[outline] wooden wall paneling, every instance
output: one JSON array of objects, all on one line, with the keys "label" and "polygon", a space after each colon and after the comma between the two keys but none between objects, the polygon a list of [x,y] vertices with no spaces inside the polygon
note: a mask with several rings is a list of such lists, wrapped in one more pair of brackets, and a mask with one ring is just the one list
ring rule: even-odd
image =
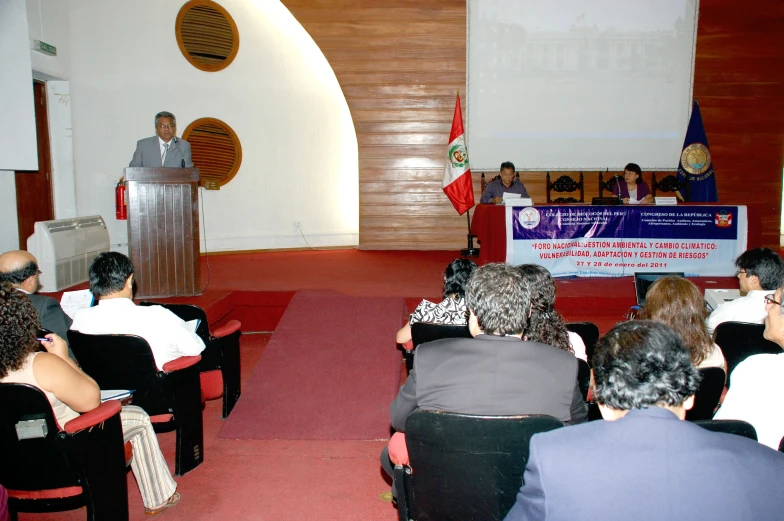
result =
[{"label": "wooden wall paneling", "polygon": [[[323,51],[341,85],[353,117],[359,145],[360,248],[367,249],[457,249],[465,246],[465,218],[457,215],[441,190],[445,152],[457,88],[465,105],[466,0],[391,0],[382,4],[363,0],[282,0]],[[756,205],[763,220],[763,241],[769,245],[778,245],[784,147],[784,31],[784,1],[763,0],[744,6],[733,0],[701,1],[695,63],[694,97],[699,101],[713,157],[721,203]],[[525,172],[521,177],[536,202],[545,201],[545,172]],[[598,195],[598,172],[585,172],[585,200]],[[474,189],[479,200],[479,172],[474,173]],[[642,175],[650,186],[650,171]]]},{"label": "wooden wall paneling", "polygon": [[467,226],[465,217],[457,214],[441,189],[445,159],[457,88],[465,97],[466,0],[393,0],[382,4],[356,0],[283,0],[286,6],[309,33],[330,63],[342,88],[354,121],[359,148],[360,249],[458,249],[466,245]]}]

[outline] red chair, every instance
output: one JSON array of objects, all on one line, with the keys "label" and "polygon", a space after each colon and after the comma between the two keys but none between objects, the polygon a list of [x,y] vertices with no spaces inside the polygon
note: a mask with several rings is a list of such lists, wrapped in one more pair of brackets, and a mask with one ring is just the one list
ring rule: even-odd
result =
[{"label": "red chair", "polygon": [[202,359],[199,364],[202,390],[206,401],[223,397],[223,405],[222,418],[227,418],[241,395],[241,381],[240,376],[241,362],[240,349],[241,323],[236,320],[232,320],[211,334],[205,312],[198,306],[187,304],[167,304],[145,301],[140,304],[144,306],[159,305],[164,307],[185,321],[200,320],[196,332],[205,344],[205,350],[201,353]]},{"label": "red chair", "polygon": [[101,389],[134,389],[133,404],[142,408],[149,415],[156,432],[166,432],[177,429],[175,474],[180,477],[202,463],[204,455],[202,403],[198,366],[201,356],[184,356],[165,364],[162,371],[158,370],[149,345],[143,338],[131,335],[88,335],[71,329],[68,334],[70,344],[83,370],[95,380]]},{"label": "red chair", "polygon": [[115,400],[104,402],[98,407],[61,426],[56,421],[49,401],[40,389],[26,384],[0,384],[0,482],[8,491],[8,506],[14,519],[17,512],[46,512],[72,509],[86,506],[88,521],[117,520],[129,520],[126,472],[126,459],[120,415],[121,405]]}]

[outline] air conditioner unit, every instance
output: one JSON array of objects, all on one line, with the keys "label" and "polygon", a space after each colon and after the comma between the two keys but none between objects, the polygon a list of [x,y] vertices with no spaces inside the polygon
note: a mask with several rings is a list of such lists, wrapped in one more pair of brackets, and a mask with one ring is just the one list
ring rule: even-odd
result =
[{"label": "air conditioner unit", "polygon": [[36,222],[34,226],[34,233],[27,240],[27,250],[36,257],[42,273],[40,277],[41,292],[55,292],[88,280],[87,270],[98,253],[110,251],[109,233],[101,215],[76,218]]}]

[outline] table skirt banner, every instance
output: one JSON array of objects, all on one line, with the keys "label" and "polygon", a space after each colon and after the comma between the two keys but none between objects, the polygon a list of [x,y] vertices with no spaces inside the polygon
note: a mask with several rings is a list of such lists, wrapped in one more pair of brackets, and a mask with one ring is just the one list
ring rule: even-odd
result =
[{"label": "table skirt banner", "polygon": [[590,206],[506,207],[506,262],[515,265],[530,263],[541,265],[549,269],[554,276],[627,276],[637,272],[684,272],[686,276],[731,276],[735,274],[734,259],[746,250],[748,237],[747,211],[745,206]]}]

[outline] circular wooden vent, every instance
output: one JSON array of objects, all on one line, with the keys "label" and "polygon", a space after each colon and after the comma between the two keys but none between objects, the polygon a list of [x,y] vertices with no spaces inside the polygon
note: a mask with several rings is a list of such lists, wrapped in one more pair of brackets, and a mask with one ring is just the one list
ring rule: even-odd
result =
[{"label": "circular wooden vent", "polygon": [[241,144],[235,132],[225,123],[215,118],[201,118],[191,123],[183,133],[182,137],[191,144],[193,165],[200,170],[200,185],[208,189],[216,190],[230,181],[236,174],[240,167],[242,156]]},{"label": "circular wooden vent", "polygon": [[188,61],[198,69],[209,72],[219,71],[227,67],[234,59],[239,49],[239,34],[235,22],[226,10],[218,4],[209,0],[190,0],[179,11],[176,21],[175,29],[178,45],[182,53]]}]

